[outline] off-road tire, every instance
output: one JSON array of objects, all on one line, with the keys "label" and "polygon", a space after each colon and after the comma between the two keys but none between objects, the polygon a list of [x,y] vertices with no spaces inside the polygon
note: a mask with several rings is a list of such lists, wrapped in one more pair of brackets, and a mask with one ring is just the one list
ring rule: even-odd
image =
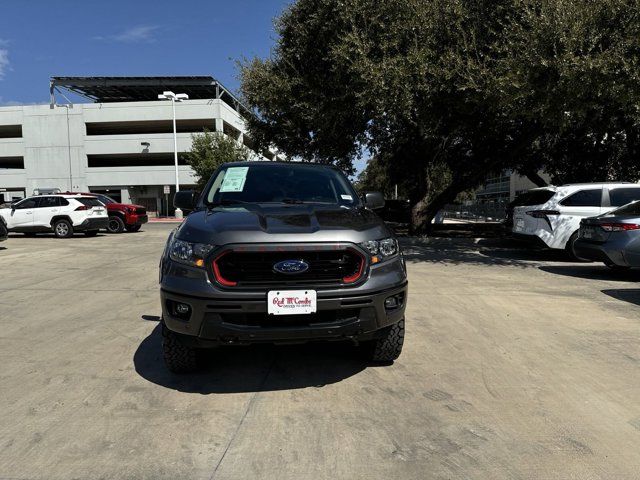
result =
[{"label": "off-road tire", "polygon": [[397,359],[401,354],[404,340],[404,326],[405,322],[403,318],[402,320],[392,326],[385,332],[383,336],[371,342],[367,346],[369,359],[373,362],[380,363],[390,363]]},{"label": "off-road tire", "polygon": [[177,373],[187,373],[195,371],[198,369],[197,349],[183,345],[176,334],[168,329],[162,324],[162,334],[163,338],[162,342],[163,358],[165,365],[170,372]]},{"label": "off-road tire", "polygon": [[84,234],[85,236],[90,237],[94,237],[98,234],[98,230],[93,230],[89,231],[85,231]]},{"label": "off-road tire", "polygon": [[107,230],[109,233],[118,234],[123,232],[125,228],[125,223],[120,217],[116,216],[110,216],[108,225]]},{"label": "off-road tire", "polygon": [[67,238],[72,237],[74,232],[72,224],[67,220],[61,219],[56,221],[53,225],[53,229],[54,235],[58,238]]},{"label": "off-road tire", "polygon": [[142,225],[136,224],[138,225],[126,225],[125,229],[126,227],[127,232],[137,232],[140,230],[141,226]]}]

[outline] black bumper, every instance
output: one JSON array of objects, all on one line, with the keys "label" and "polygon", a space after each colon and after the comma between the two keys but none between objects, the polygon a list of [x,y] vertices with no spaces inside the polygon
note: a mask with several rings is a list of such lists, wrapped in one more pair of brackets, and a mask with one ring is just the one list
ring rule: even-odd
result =
[{"label": "black bumper", "polygon": [[[366,294],[350,295],[346,292],[340,295],[323,296],[323,292],[318,290],[317,313],[308,315],[272,316],[267,314],[266,293],[260,293],[252,298],[203,298],[184,295],[162,289],[161,296],[164,324],[172,331],[181,335],[181,341],[197,347],[211,347],[222,344],[283,343],[299,343],[317,340],[353,340],[362,341],[375,338],[386,328],[404,318],[407,296],[407,282],[391,288]],[[172,314],[172,302],[186,303],[192,308],[188,319],[180,319]],[[392,310],[385,309],[384,299],[395,295],[402,297],[402,305]]]},{"label": "black bumper", "polygon": [[132,219],[135,220],[131,223],[126,223],[129,225],[142,225],[148,223],[148,215],[137,215]]},{"label": "black bumper", "polygon": [[106,229],[108,225],[109,221],[108,217],[100,218],[91,218],[84,220],[80,225],[72,227],[77,231],[90,231],[95,230]]}]

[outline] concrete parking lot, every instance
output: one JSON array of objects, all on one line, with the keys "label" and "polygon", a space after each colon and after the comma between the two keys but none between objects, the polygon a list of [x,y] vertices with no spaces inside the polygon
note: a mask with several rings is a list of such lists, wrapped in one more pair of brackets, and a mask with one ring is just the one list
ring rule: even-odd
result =
[{"label": "concrete parking lot", "polygon": [[404,240],[411,279],[405,351],[395,365],[383,367],[364,364],[348,345],[274,346],[225,348],[211,354],[203,373],[181,377],[167,373],[161,362],[157,273],[158,260],[171,225],[147,225],[140,233],[59,240],[47,235],[35,238],[13,235],[0,248],[0,479],[213,479],[265,478],[294,479],[640,479],[640,273],[614,273],[599,265],[568,263],[558,254],[525,251],[503,241],[474,239]]}]

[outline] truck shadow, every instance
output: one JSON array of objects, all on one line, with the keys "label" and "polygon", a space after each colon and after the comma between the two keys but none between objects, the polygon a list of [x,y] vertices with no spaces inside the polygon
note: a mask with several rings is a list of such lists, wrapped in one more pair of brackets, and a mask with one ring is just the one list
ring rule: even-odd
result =
[{"label": "truck shadow", "polygon": [[159,324],[142,342],[134,354],[133,361],[136,372],[149,382],[181,392],[207,394],[239,393],[295,389],[313,387],[317,388],[342,381],[363,371],[369,364],[358,356],[357,349],[350,343],[334,342],[285,346],[265,345],[223,347],[203,352],[203,368],[198,373],[177,375],[168,371],[163,364],[161,346],[161,325]]}]

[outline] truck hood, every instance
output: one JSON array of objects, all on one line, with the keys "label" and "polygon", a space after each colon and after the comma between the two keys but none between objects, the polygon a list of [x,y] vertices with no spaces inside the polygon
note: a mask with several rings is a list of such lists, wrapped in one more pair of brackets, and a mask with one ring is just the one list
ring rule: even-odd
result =
[{"label": "truck hood", "polygon": [[126,207],[134,208],[139,209],[144,209],[145,207],[141,205],[129,204],[115,203],[111,203],[105,206],[108,208],[106,209],[111,210],[122,210]]},{"label": "truck hood", "polygon": [[217,245],[237,243],[308,242],[349,242],[358,243],[363,241],[388,237],[392,234],[381,219],[372,211],[362,208],[347,209],[335,206],[306,204],[302,205],[264,205],[253,204],[216,207],[208,211],[204,210],[192,212],[178,229],[177,238],[196,243],[207,243]]}]

